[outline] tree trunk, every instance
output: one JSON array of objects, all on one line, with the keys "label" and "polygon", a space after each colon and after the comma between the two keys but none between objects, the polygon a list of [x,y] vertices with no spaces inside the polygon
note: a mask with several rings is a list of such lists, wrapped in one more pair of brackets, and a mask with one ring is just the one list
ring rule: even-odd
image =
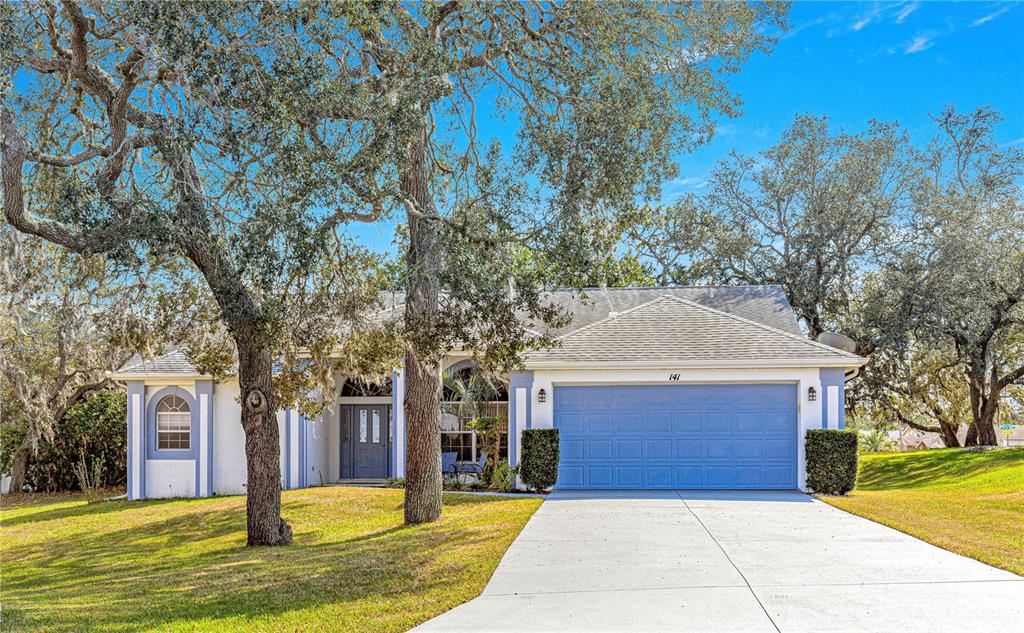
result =
[{"label": "tree trunk", "polygon": [[940,419],[940,434],[944,444],[948,448],[956,448],[961,446],[957,434],[957,426],[948,423]]},{"label": "tree trunk", "polygon": [[430,190],[426,151],[426,134],[424,130],[419,142],[410,146],[409,162],[399,177],[401,190],[406,199],[409,235],[409,244],[406,256],[408,286],[405,307],[405,330],[407,341],[405,360],[406,472],[405,503],[405,521],[410,524],[434,521],[441,515],[440,423],[441,372],[436,332],[439,309],[439,269],[442,262],[438,224],[432,219],[437,215]]},{"label": "tree trunk", "polygon": [[406,481],[404,514],[406,523],[413,524],[433,521],[440,517],[442,508],[442,480],[440,450],[440,403],[441,389],[439,363],[422,363],[410,348],[405,355],[406,393],[404,403],[406,414]]},{"label": "tree trunk", "polygon": [[10,478],[9,492],[20,492],[24,486],[31,452],[27,445],[23,445],[19,450],[12,464],[12,469],[10,473]]},{"label": "tree trunk", "polygon": [[999,405],[1000,395],[997,378],[993,369],[991,383],[987,379],[986,362],[979,358],[972,363],[967,373],[970,398],[972,421],[965,440],[965,446],[997,446],[998,442],[994,424]]},{"label": "tree trunk", "polygon": [[249,546],[271,546],[292,544],[292,528],[280,517],[281,480],[279,431],[272,385],[273,355],[236,335],[239,361],[239,381],[242,398],[241,420],[246,439],[245,448],[247,463],[247,541]]}]

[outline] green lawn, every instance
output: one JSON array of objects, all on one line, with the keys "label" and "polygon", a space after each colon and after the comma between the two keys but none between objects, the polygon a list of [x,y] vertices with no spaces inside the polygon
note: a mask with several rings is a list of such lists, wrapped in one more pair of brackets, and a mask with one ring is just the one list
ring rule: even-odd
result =
[{"label": "green lawn", "polygon": [[981,452],[950,449],[902,453],[885,453],[861,455],[857,489],[846,497],[823,497],[824,501],[842,509],[889,526],[944,548],[1007,570],[1024,575],[1024,447]]},{"label": "green lawn", "polygon": [[402,490],[326,487],[287,492],[283,497],[283,514],[293,527],[295,546],[280,548],[245,547],[245,497],[166,501],[86,503],[69,496],[0,502],[0,606],[4,631],[168,630],[325,631],[403,631],[478,595],[509,545],[541,503],[540,499],[446,494],[443,518],[435,523],[412,527],[402,526]]}]

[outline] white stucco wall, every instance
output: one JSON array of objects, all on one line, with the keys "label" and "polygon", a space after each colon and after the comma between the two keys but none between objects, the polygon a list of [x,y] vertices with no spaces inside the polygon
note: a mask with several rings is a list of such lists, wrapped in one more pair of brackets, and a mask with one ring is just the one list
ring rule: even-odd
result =
[{"label": "white stucco wall", "polygon": [[307,486],[318,486],[329,482],[328,441],[329,422],[332,416],[330,410],[326,409],[316,420],[308,422],[307,433],[307,467],[309,471],[307,475]]},{"label": "white stucco wall", "polygon": [[214,492],[218,495],[244,494],[246,490],[247,471],[244,450],[245,435],[240,421],[239,386],[236,380],[216,384],[214,391],[213,433],[214,453],[213,465],[214,481]]},{"label": "white stucco wall", "polygon": [[[798,486],[805,490],[806,478],[804,439],[808,429],[821,428],[821,407],[819,402],[811,403],[807,401],[808,388],[813,386],[817,392],[822,393],[818,368],[741,369],[731,368],[727,369],[693,369],[617,370],[613,369],[549,370],[534,370],[532,387],[529,395],[532,411],[531,425],[535,428],[550,428],[553,424],[554,387],[562,385],[647,384],[741,383],[790,383],[798,385],[798,419],[794,421],[794,432],[797,436],[798,456]],[[537,392],[543,388],[547,393],[546,403],[537,402]],[[678,380],[669,380],[670,375],[678,374]]]},{"label": "white stucco wall", "polygon": [[151,498],[195,497],[195,460],[189,459],[187,460],[147,460],[146,483],[146,497]]}]

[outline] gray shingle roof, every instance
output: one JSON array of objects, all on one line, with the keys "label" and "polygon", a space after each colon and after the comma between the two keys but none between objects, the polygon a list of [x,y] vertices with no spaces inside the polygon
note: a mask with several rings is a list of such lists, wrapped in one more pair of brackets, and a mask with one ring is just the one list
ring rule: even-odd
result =
[{"label": "gray shingle roof", "polygon": [[559,290],[551,293],[548,298],[574,316],[572,323],[567,327],[551,333],[561,336],[605,319],[615,313],[621,313],[666,295],[689,301],[774,327],[780,330],[803,336],[797,320],[781,286],[775,285],[760,286],[695,286],[586,289],[584,297],[571,290]]},{"label": "gray shingle roof", "polygon": [[800,334],[685,299],[675,294],[662,294],[640,305],[571,331],[560,338],[560,347],[529,353],[526,362],[527,367],[596,365],[609,363],[642,364],[672,363],[701,365],[719,363],[730,366],[747,364],[764,366],[769,364],[858,366],[864,363],[864,358],[811,341]]},{"label": "gray shingle roof", "polygon": [[[581,292],[571,289],[557,289],[546,294],[545,299],[572,315],[572,322],[564,328],[552,329],[541,323],[529,323],[531,330],[561,336],[606,318],[611,314],[623,312],[665,295],[673,296],[730,313],[795,334],[802,334],[795,315],[780,285],[759,286],[694,286],[607,288],[588,288]],[[383,299],[384,305],[377,318],[391,318],[401,316],[405,299],[405,292],[387,293]]]},{"label": "gray shingle roof", "polygon": [[[842,352],[805,339],[781,286],[702,286],[587,289],[583,293],[573,290],[554,290],[546,298],[573,316],[570,326],[554,330],[541,324],[527,324],[535,331],[550,333],[564,340],[562,348],[532,354],[529,362],[596,362],[600,359],[647,361],[761,360],[768,358],[834,359],[844,357]],[[195,375],[196,370],[179,349],[149,360],[135,356],[112,375]],[[385,294],[377,318],[393,318],[401,315],[405,297],[403,292]],[[858,361],[859,357],[847,354],[850,359]],[[666,297],[676,301],[663,302]]]},{"label": "gray shingle roof", "polygon": [[179,350],[175,350],[151,359],[145,359],[137,355],[133,356],[124,366],[111,374],[114,376],[132,374],[177,375],[197,375],[197,370],[188,360],[183,352]]}]

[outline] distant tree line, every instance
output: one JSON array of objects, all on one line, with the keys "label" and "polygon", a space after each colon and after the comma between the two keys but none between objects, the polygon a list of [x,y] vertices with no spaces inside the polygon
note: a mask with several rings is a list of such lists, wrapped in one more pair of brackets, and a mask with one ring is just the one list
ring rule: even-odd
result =
[{"label": "distant tree line", "polygon": [[873,121],[860,133],[831,130],[826,116],[799,115],[775,145],[755,156],[731,155],[717,164],[703,193],[686,195],[671,204],[640,208],[633,224],[625,226],[625,256],[643,261],[651,278],[660,283],[780,284],[810,337],[829,330],[847,334],[858,343],[858,352],[873,359],[850,385],[848,404],[854,421],[869,424],[899,424],[940,434],[947,446],[960,446],[957,428],[967,425],[965,445],[993,445],[998,441],[994,426],[1000,406],[1015,406],[1024,380],[1024,160],[1019,149],[998,144],[993,135],[1001,117],[984,106],[966,114],[949,107],[934,117],[935,135],[924,147],[914,147],[899,126]]}]

